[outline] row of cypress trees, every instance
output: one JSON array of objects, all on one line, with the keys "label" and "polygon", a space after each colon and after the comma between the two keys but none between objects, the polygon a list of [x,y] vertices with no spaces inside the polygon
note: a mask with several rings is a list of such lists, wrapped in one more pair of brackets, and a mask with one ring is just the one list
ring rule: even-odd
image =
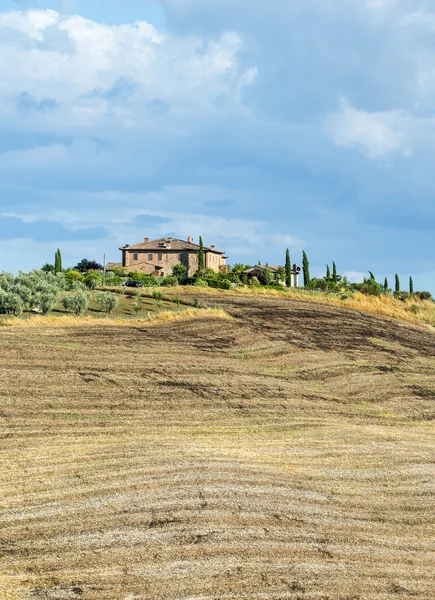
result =
[{"label": "row of cypress trees", "polygon": [[[305,251],[303,251],[302,256],[303,258],[302,263],[304,287],[308,287],[311,281],[309,267],[309,263],[307,255]],[[328,264],[326,268],[326,279],[338,283],[342,277],[337,272],[336,262],[332,262],[332,275]],[[290,285],[291,277],[290,255],[288,248],[286,254],[286,285]],[[395,292],[400,292],[401,290],[399,274],[395,273]],[[414,288],[412,276],[409,276],[409,293],[414,294]],[[388,292],[389,284],[387,277],[384,278],[384,290]],[[373,273],[369,271],[370,275],[370,279],[375,280],[375,277]],[[290,274],[289,278],[287,280],[287,273]]]}]

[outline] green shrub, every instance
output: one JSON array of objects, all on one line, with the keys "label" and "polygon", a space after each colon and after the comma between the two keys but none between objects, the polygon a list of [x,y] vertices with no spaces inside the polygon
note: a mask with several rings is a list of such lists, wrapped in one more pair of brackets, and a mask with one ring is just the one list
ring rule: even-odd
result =
[{"label": "green shrub", "polygon": [[161,292],[158,290],[153,290],[152,295],[153,298],[157,300],[162,300],[163,297]]},{"label": "green shrub", "polygon": [[117,307],[119,303],[119,299],[116,295],[109,292],[100,292],[96,294],[96,299],[98,304],[101,311],[109,314]]},{"label": "green shrub", "polygon": [[1,300],[2,304],[2,308],[10,314],[17,316],[19,316],[23,313],[24,307],[23,301],[19,295],[13,292],[8,292],[3,295],[2,296]]},{"label": "green shrub", "polygon": [[254,276],[250,278],[249,283],[252,287],[260,287],[261,284],[260,283],[259,279],[255,276]]},{"label": "green shrub", "polygon": [[70,310],[74,315],[80,316],[84,314],[88,308],[91,298],[90,292],[83,290],[78,290],[63,297],[62,302],[65,309]]},{"label": "green shrub", "polygon": [[194,285],[197,287],[208,287],[208,283],[206,280],[199,278],[197,278]]},{"label": "green shrub", "polygon": [[83,280],[87,288],[92,290],[96,289],[97,286],[102,284],[103,274],[101,271],[91,270],[89,270],[85,276]]},{"label": "green shrub", "polygon": [[426,291],[421,291],[423,292],[416,292],[415,294],[422,300],[433,300],[432,294],[430,292]]},{"label": "green shrub", "polygon": [[59,296],[59,291],[53,291],[42,292],[39,297],[38,302],[39,307],[41,311],[44,315],[48,314],[56,306]]},{"label": "green shrub", "polygon": [[168,287],[173,286],[171,287],[179,285],[179,281],[177,277],[166,277],[159,280],[161,286]]}]

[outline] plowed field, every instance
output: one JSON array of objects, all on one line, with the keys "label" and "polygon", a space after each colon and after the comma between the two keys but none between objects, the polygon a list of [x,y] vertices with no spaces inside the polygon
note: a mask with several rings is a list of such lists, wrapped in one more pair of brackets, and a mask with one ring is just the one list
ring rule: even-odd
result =
[{"label": "plowed field", "polygon": [[173,322],[156,326],[95,326],[0,327],[0,457],[0,599],[126,600],[157,599],[221,600],[234,599],[375,600],[435,598],[434,498],[435,336],[431,331],[331,306],[287,300],[206,295],[204,302],[220,305],[233,316],[233,320],[209,319]]}]

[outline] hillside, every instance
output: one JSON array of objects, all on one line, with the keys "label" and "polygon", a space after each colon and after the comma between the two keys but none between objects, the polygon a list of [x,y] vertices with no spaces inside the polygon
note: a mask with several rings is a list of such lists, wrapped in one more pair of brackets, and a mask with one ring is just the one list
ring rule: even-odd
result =
[{"label": "hillside", "polygon": [[78,320],[75,326],[0,327],[1,445],[1,530],[0,597],[7,599],[165,600],[290,599],[354,600],[431,599],[435,596],[434,512],[435,335],[428,329],[329,305],[275,298],[207,294],[207,303],[221,306],[234,318],[182,320],[155,325],[92,326]]}]

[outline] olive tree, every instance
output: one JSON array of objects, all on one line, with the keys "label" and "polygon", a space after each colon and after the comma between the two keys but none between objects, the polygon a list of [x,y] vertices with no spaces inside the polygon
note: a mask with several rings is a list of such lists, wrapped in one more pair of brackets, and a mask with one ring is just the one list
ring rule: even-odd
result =
[{"label": "olive tree", "polygon": [[118,306],[119,302],[119,298],[115,294],[108,292],[98,292],[96,297],[100,310],[109,314]]}]

